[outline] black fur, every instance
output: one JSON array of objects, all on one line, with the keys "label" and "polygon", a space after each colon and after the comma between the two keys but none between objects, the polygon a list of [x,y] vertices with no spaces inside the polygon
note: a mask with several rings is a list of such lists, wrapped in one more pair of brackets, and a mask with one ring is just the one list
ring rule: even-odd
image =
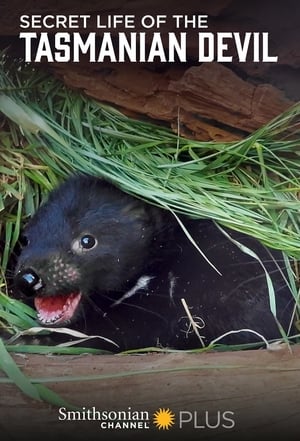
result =
[{"label": "black fur", "polygon": [[[32,268],[44,282],[43,287],[39,292],[39,296],[51,296],[80,290],[85,295],[76,317],[70,326],[93,335],[98,334],[115,341],[120,350],[158,345],[184,349],[200,347],[200,342],[192,328],[181,300],[183,297],[196,324],[205,323],[205,327],[199,330],[206,344],[227,331],[248,328],[255,330],[269,339],[281,337],[278,327],[270,311],[265,273],[261,265],[225,237],[211,221],[192,221],[181,217],[185,225],[204,253],[223,275],[218,274],[204,259],[190,242],[171,213],[152,206],[122,192],[111,184],[96,178],[79,176],[72,178],[50,194],[48,202],[43,205],[29,223],[25,231],[28,243],[21,253],[16,270],[17,274],[25,268]],[[280,267],[284,267],[281,253],[268,250],[254,239],[239,233],[229,232],[233,237],[257,253],[272,278],[277,300],[278,319],[286,330],[289,325],[293,308],[293,299]],[[74,240],[87,233],[95,236],[99,242],[95,248],[81,255],[76,254],[72,248]],[[250,342],[260,340],[250,332],[230,335],[222,341],[228,343]],[[75,269],[76,277],[61,281],[53,261],[58,261],[69,268]],[[129,296],[139,279],[146,287]],[[116,348],[99,340],[98,346],[111,350]],[[128,298],[122,297],[127,292]]]}]

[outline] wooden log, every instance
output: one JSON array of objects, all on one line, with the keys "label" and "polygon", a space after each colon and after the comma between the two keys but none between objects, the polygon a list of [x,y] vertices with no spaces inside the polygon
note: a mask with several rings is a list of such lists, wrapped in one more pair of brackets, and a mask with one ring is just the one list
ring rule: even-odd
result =
[{"label": "wooden log", "polygon": [[280,90],[268,84],[254,85],[247,81],[243,80],[229,68],[217,63],[208,63],[186,69],[183,67],[169,68],[162,72],[149,71],[146,67],[135,65],[120,65],[116,67],[109,65],[104,65],[101,69],[93,68],[84,65],[77,67],[70,65],[55,64],[54,72],[71,88],[80,88],[88,95],[101,101],[115,104],[123,109],[150,117],[157,120],[168,121],[175,131],[180,126],[180,133],[205,141],[213,139],[220,141],[234,140],[242,137],[265,124],[285,110],[293,104]]},{"label": "wooden log", "polygon": [[[118,430],[100,429],[100,421],[59,421],[58,409],[41,402],[31,400],[23,394],[12,384],[1,384],[0,405],[1,439],[19,439],[26,436],[29,440],[54,439],[91,440],[104,438],[115,439],[164,439],[172,439],[176,436],[181,436],[185,439],[217,440],[264,439],[298,439],[300,434],[299,417],[300,387],[300,347],[294,347],[292,353],[284,349],[275,352],[264,350],[236,352],[193,354],[180,353],[166,354],[152,354],[133,356],[116,355],[112,356],[43,356],[33,355],[25,356],[15,355],[14,357],[23,372],[31,378],[57,377],[66,379],[70,376],[91,375],[109,375],[106,378],[75,382],[53,380],[48,386],[69,402],[82,408],[83,406],[100,410],[137,410],[150,412],[149,430]],[[159,430],[152,424],[152,414],[160,408],[169,408],[175,415],[175,425],[168,430]],[[208,420],[210,425],[216,424],[218,412],[222,420],[223,412],[233,412],[234,427],[228,428],[221,427],[213,429],[205,428]]]}]

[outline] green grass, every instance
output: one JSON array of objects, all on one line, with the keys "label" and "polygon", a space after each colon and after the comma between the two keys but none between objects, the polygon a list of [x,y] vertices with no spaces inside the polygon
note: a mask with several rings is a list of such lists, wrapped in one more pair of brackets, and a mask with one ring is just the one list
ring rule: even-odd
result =
[{"label": "green grass", "polygon": [[[232,143],[200,142],[183,138],[162,127],[128,118],[113,108],[96,102],[66,87],[47,73],[18,63],[3,53],[0,62],[0,110],[4,118],[0,135],[0,237],[1,263],[0,286],[0,324],[12,338],[36,325],[35,312],[21,302],[9,297],[5,277],[12,270],[14,250],[23,224],[34,213],[50,191],[72,172],[84,172],[109,179],[124,190],[158,206],[173,211],[174,215],[184,214],[194,218],[213,218],[221,227],[228,226],[238,231],[252,235],[268,246],[284,251],[289,282],[294,298],[298,298],[298,267],[292,260],[300,258],[300,197],[300,103],[245,139]],[[97,353],[101,352],[86,348],[66,347],[50,347],[8,344],[0,346],[0,366],[20,388],[33,396],[42,392],[33,389],[20,374],[8,352],[77,354],[84,352]],[[270,307],[274,309],[276,293],[269,286]],[[247,348],[250,346],[226,347],[216,343],[216,349],[229,350]]]},{"label": "green grass", "polygon": [[18,144],[21,132],[28,144],[18,149],[15,144],[9,154],[13,156],[14,168],[18,173],[15,193],[21,197],[29,192],[26,203],[30,203],[32,211],[39,203],[32,199],[38,185],[43,191],[51,189],[60,179],[73,172],[85,172],[110,179],[125,190],[153,203],[193,217],[209,217],[224,225],[254,236],[267,245],[284,251],[289,255],[299,258],[299,207],[299,125],[300,103],[244,140],[232,143],[198,142],[178,137],[166,129],[128,118],[112,108],[98,103],[66,88],[46,73],[36,71],[29,67],[19,70],[4,59],[0,73],[0,109],[10,120],[10,133]]}]

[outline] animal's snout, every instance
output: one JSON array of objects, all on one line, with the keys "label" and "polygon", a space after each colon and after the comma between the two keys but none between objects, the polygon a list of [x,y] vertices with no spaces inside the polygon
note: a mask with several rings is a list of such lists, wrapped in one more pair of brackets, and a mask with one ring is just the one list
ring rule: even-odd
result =
[{"label": "animal's snout", "polygon": [[20,292],[28,297],[32,297],[38,293],[38,292],[44,285],[43,281],[39,275],[31,268],[25,268],[17,273],[15,277],[15,286]]}]

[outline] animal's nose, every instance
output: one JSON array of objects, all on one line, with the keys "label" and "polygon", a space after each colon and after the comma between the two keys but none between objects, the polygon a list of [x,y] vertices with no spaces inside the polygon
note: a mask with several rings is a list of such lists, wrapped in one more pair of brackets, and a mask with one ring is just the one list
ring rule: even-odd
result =
[{"label": "animal's nose", "polygon": [[15,282],[15,286],[20,292],[29,297],[33,296],[44,286],[43,282],[41,278],[33,269],[29,268],[25,268],[16,274],[14,284]]}]

